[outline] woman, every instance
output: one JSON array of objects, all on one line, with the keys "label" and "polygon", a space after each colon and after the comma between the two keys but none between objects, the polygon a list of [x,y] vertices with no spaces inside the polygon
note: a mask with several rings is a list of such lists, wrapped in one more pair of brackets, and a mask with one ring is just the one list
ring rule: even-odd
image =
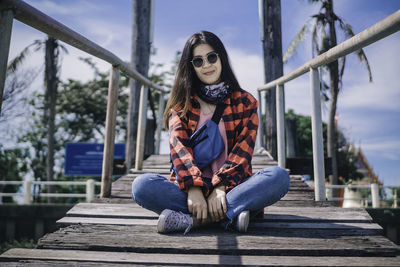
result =
[{"label": "woman", "polygon": [[[257,101],[251,94],[241,89],[229,63],[227,53],[220,39],[211,32],[203,31],[192,35],[186,43],[180,60],[173,89],[164,114],[164,122],[169,131],[170,152],[174,170],[169,179],[157,174],[144,174],[137,177],[132,184],[133,199],[141,206],[160,214],[157,227],[159,233],[179,231],[187,232],[193,227],[197,227],[213,222],[218,222],[226,228],[235,228],[241,232],[246,232],[249,223],[250,211],[255,214],[265,207],[274,203],[283,197],[289,189],[289,175],[283,168],[273,167],[262,170],[253,175],[251,164],[258,126]],[[223,105],[223,112],[218,126],[225,148],[217,158],[204,168],[200,169],[194,159],[193,150],[188,141],[191,135],[212,117],[217,105]]]}]

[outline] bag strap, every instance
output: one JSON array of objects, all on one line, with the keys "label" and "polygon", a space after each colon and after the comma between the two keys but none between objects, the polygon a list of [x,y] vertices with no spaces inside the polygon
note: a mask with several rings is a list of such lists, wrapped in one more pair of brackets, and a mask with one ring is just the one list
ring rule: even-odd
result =
[{"label": "bag strap", "polygon": [[217,124],[218,125],[224,111],[226,106],[225,104],[221,103],[222,104],[217,104],[217,105],[211,120]]}]

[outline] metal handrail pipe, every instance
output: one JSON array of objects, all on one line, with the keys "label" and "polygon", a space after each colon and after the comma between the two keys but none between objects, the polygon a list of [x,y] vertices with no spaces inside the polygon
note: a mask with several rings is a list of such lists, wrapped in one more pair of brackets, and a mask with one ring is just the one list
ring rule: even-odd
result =
[{"label": "metal handrail pipe", "polygon": [[86,180],[85,182],[81,182],[77,181],[78,182],[68,181],[32,181],[32,184],[35,185],[86,185]]},{"label": "metal handrail pipe", "polygon": [[83,194],[77,193],[42,193],[38,194],[33,194],[33,196],[48,197],[55,197],[78,198],[85,198],[86,196],[86,194],[82,193]]},{"label": "metal handrail pipe", "polygon": [[330,201],[334,201],[349,200],[361,200],[365,201],[366,200],[371,201],[371,198],[350,198],[336,197],[332,197],[327,199]]},{"label": "metal handrail pipe", "polygon": [[377,23],[358,34],[338,45],[330,49],[326,52],[314,58],[288,74],[283,76],[260,87],[256,90],[262,91],[275,88],[280,85],[292,80],[304,74],[310,70],[310,68],[317,68],[332,62],[343,56],[347,55],[388,36],[400,30],[400,9],[394,13]]},{"label": "metal handrail pipe", "polygon": [[142,75],[129,65],[111,52],[100,46],[47,15],[38,10],[21,0],[2,0],[1,9],[12,9],[14,13],[14,17],[18,20],[36,29],[68,44],[103,60],[118,68],[129,76],[147,86],[167,94],[169,91],[162,87],[152,82]]},{"label": "metal handrail pipe", "polygon": [[22,185],[23,183],[23,181],[0,181],[0,185]]}]

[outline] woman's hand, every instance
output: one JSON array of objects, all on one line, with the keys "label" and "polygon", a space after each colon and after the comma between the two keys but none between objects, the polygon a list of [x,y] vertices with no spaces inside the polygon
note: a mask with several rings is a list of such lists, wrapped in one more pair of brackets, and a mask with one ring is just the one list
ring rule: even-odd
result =
[{"label": "woman's hand", "polygon": [[207,203],[205,199],[202,191],[200,187],[193,186],[189,188],[188,193],[188,207],[189,211],[193,216],[193,217],[199,221],[199,222],[204,223],[207,221]]},{"label": "woman's hand", "polygon": [[222,185],[217,187],[212,191],[212,192],[208,198],[207,203],[208,201],[208,211],[210,215],[213,222],[217,222],[224,219],[226,211],[227,213],[226,198],[226,194],[225,187],[226,186]]}]

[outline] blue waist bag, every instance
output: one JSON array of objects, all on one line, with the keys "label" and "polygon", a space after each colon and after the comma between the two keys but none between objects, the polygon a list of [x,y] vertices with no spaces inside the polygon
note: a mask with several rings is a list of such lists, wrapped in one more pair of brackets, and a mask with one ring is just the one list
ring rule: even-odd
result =
[{"label": "blue waist bag", "polygon": [[[212,119],[208,121],[204,124],[196,131],[190,136],[187,146],[191,147],[193,151],[195,164],[201,171],[213,161],[224,151],[225,147],[222,137],[219,131],[218,125],[225,107],[222,103],[216,106]],[[178,178],[177,173],[173,165],[171,157],[172,168]]]}]

